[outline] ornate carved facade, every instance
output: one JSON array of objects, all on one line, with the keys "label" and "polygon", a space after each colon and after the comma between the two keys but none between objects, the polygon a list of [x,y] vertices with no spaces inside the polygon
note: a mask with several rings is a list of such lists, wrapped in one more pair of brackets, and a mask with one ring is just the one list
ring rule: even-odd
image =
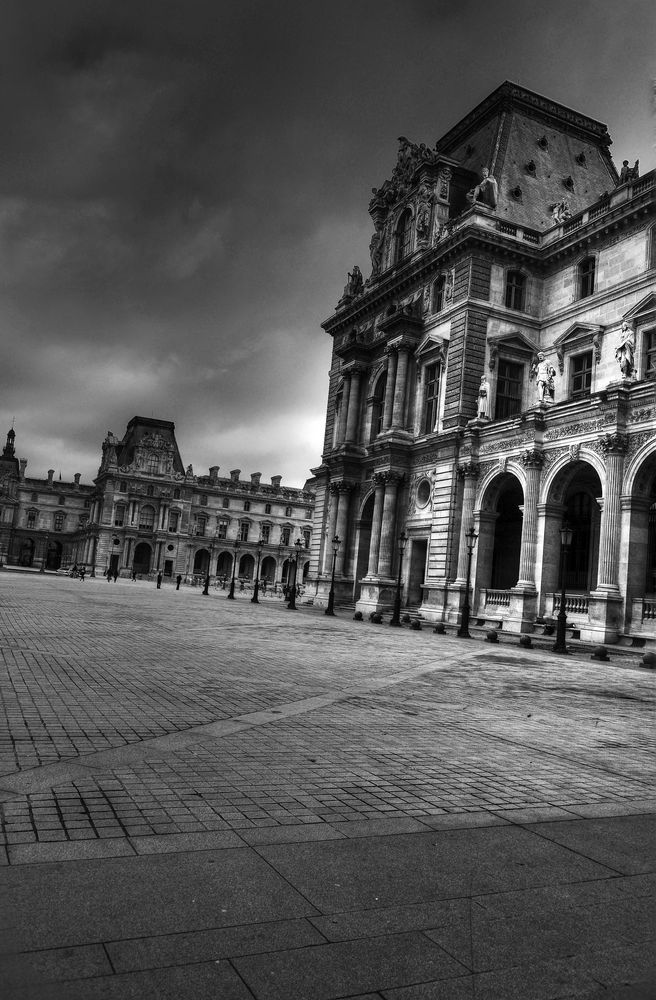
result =
[{"label": "ornate carved facade", "polygon": [[25,477],[27,461],[15,459],[15,433],[10,430],[0,462],[0,564],[54,570],[85,566],[93,576],[115,571],[121,576],[154,577],[159,571],[166,577],[224,580],[231,575],[237,540],[235,576],[250,580],[256,573],[258,544],[261,540],[260,577],[273,584],[288,580],[291,563],[297,561],[295,542],[300,539],[299,579],[308,572],[314,501],[309,480],[303,490],[281,486],[281,476],[273,476],[270,485],[261,481],[261,473],[253,473],[248,481],[240,480],[240,470],[231,470],[229,478],[219,477],[219,466],[211,468],[208,476],[196,476],[191,465],[184,468],[175,438],[173,423],[137,416],[130,421],[122,440],[109,431],[102,445],[102,456],[97,478],[92,485],[81,484],[77,474],[73,483],[54,480],[54,470],[50,470],[47,481]]},{"label": "ornate carved facade", "polygon": [[656,636],[656,173],[619,175],[609,154],[610,139],[605,125],[507,82],[430,148],[402,138],[392,177],[375,191],[369,209],[374,223],[370,272],[323,325],[334,342],[322,464],[315,470],[317,494],[311,575],[318,604],[327,600],[334,534],[342,539],[335,573],[338,599],[355,601],[359,610],[378,610],[392,603],[399,558],[397,539],[403,530],[409,538],[402,565],[403,599],[430,620],[460,621],[468,562],[466,532],[473,527],[478,536],[472,562],[473,608],[481,621],[500,621],[510,631],[531,631],[537,618],[557,612],[561,585],[560,526],[565,519],[574,530],[565,582],[569,617],[584,638],[612,642],[622,635]]}]

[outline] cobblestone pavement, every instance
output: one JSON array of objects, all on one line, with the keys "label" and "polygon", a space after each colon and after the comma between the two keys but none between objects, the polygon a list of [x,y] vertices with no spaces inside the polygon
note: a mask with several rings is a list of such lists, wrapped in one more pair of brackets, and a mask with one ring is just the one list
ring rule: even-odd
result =
[{"label": "cobblestone pavement", "polygon": [[[17,792],[2,807],[4,843],[18,845],[369,819],[381,816],[418,817],[458,812],[552,806],[575,811],[577,805],[656,798],[655,676],[630,659],[603,664],[507,646],[491,648],[480,642],[353,622],[348,615],[330,620],[310,607],[291,613],[275,598],[255,606],[246,598],[228,602],[221,591],[204,598],[199,591],[126,582],[106,587],[103,580],[79,581],[5,573],[0,576],[3,671],[0,689],[7,724],[0,784]],[[60,766],[72,760],[83,766],[68,772]]]},{"label": "cobblestone pavement", "polygon": [[331,619],[309,606],[292,613],[276,598],[225,600],[225,594],[127,581],[115,583],[0,571],[0,820],[0,865],[16,936],[3,995],[10,1000],[346,1000],[549,1000],[570,997],[618,1000],[656,993],[614,993],[612,987],[656,976],[649,939],[656,924],[656,674],[628,655],[605,663],[523,648],[353,621],[346,611]]}]

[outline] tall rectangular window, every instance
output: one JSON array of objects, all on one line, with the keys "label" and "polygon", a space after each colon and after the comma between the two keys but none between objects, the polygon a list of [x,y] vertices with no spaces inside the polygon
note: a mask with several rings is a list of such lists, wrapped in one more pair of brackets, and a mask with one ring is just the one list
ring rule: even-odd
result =
[{"label": "tall rectangular window", "polygon": [[592,352],[590,351],[572,358],[570,370],[570,394],[572,398],[579,398],[590,394],[592,375]]},{"label": "tall rectangular window", "polygon": [[178,532],[179,516],[178,512],[173,511],[169,513],[169,519],[168,528],[169,532]]},{"label": "tall rectangular window", "polygon": [[595,288],[595,278],[596,262],[593,256],[583,259],[579,265],[579,297],[584,298],[594,294]]},{"label": "tall rectangular window", "polygon": [[649,378],[656,378],[656,330],[652,330],[645,333],[646,355],[645,375]]},{"label": "tall rectangular window", "polygon": [[227,522],[219,522],[218,525],[217,537],[220,539],[224,539],[227,538],[227,530],[228,526]]},{"label": "tall rectangular window", "polygon": [[497,387],[495,407],[495,419],[502,420],[521,412],[524,369],[523,365],[500,359],[498,367]]},{"label": "tall rectangular window", "polygon": [[281,544],[288,546],[290,542],[291,529],[289,527],[285,527],[281,529]]},{"label": "tall rectangular window", "polygon": [[261,540],[264,544],[268,544],[270,539],[270,532],[271,526],[268,524],[262,524],[260,528],[260,536]]},{"label": "tall rectangular window", "polygon": [[424,408],[423,433],[433,433],[437,428],[439,409],[440,375],[440,364],[436,364],[428,365],[424,370]]},{"label": "tall rectangular window", "polygon": [[517,271],[508,271],[506,280],[505,303],[506,307],[514,310],[523,311],[524,307],[526,279],[522,273]]},{"label": "tall rectangular window", "polygon": [[239,536],[241,541],[244,542],[248,541],[249,529],[250,526],[248,522],[242,522],[240,525],[240,531]]}]

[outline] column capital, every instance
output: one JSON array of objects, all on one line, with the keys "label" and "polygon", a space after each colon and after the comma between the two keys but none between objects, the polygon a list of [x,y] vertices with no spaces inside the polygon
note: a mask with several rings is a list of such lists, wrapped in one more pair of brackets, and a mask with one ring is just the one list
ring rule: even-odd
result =
[{"label": "column capital", "polygon": [[621,433],[614,433],[604,435],[598,439],[598,446],[605,456],[614,455],[623,455],[627,452],[629,442],[628,435]]},{"label": "column capital", "polygon": [[353,482],[345,480],[335,480],[330,483],[329,489],[332,494],[345,493],[350,493],[354,489],[356,484]]},{"label": "column capital", "polygon": [[342,366],[341,372],[344,377],[361,376],[367,371],[366,366],[359,362],[355,361],[352,361]]},{"label": "column capital", "polygon": [[535,449],[526,449],[521,455],[521,461],[526,468],[535,468],[539,469],[543,466],[545,458],[544,454],[541,450]]},{"label": "column capital", "polygon": [[480,465],[474,462],[470,462],[459,466],[457,472],[459,477],[463,479],[477,479],[480,473]]},{"label": "column capital", "polygon": [[376,470],[371,477],[375,485],[399,484],[403,482],[405,478],[404,473],[393,470]]}]

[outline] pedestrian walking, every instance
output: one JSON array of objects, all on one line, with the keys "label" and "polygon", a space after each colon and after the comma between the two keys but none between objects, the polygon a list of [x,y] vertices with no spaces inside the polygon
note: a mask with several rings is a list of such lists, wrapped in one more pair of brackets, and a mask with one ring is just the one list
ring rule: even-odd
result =
[{"label": "pedestrian walking", "polygon": [[84,582],[86,570],[86,567],[83,566],[79,568],[79,577],[82,583],[83,582]]},{"label": "pedestrian walking", "polygon": [[108,583],[112,581],[112,574],[110,570],[106,568],[105,575]]},{"label": "pedestrian walking", "polygon": [[132,581],[135,582],[136,582],[137,578],[137,573],[136,569],[133,569],[132,576]]},{"label": "pedestrian walking", "polygon": [[182,575],[178,574],[176,578],[176,591],[179,591],[182,580]]},{"label": "pedestrian walking", "polygon": [[114,582],[116,582],[118,578],[119,573],[118,568],[115,568],[113,572],[113,578]]},{"label": "pedestrian walking", "polygon": [[160,571],[157,575],[157,589],[161,589],[161,585],[163,577],[161,572]]}]

